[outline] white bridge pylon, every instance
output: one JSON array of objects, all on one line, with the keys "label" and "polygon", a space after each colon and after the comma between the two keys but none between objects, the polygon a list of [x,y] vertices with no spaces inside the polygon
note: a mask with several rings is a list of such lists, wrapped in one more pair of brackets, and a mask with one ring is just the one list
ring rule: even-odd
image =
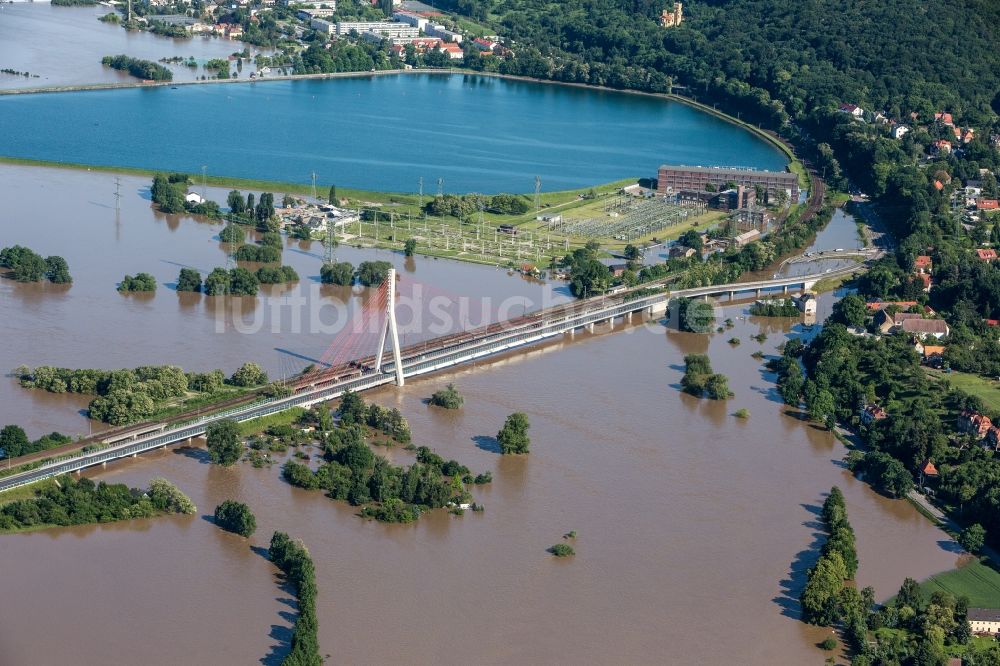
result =
[{"label": "white bridge pylon", "polygon": [[387,292],[387,316],[383,328],[375,363],[375,371],[380,373],[387,337],[391,334],[396,382],[398,386],[404,386],[404,379],[395,309],[395,295],[396,273],[395,268],[390,268],[386,280]]}]

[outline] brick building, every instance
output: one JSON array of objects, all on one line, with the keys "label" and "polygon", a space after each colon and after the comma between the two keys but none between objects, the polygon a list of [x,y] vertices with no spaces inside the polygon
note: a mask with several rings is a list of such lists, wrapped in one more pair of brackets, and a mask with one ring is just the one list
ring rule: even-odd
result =
[{"label": "brick building", "polygon": [[799,196],[798,177],[792,173],[730,168],[672,165],[661,165],[658,170],[657,191],[661,194],[683,190],[705,190],[706,185],[711,185],[717,191],[725,190],[728,183],[749,188],[759,185],[765,188],[769,200],[773,202],[779,192],[787,192],[791,203],[797,202]]}]

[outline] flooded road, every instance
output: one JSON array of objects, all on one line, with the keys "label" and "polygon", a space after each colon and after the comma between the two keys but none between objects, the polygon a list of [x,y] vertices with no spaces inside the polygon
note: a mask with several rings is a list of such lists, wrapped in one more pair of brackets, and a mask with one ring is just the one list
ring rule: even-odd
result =
[{"label": "flooded road", "polygon": [[[530,351],[367,394],[366,398],[403,410],[416,443],[494,477],[493,484],[472,489],[487,511],[458,517],[436,512],[409,526],[387,526],[360,520],[353,508],[284,484],[279,469],[210,466],[198,449],[174,448],[90,472],[95,478],[141,485],[163,475],[193,497],[200,515],[0,537],[6,596],[20,603],[0,605],[0,663],[275,663],[285,654],[295,610],[259,551],[277,528],[305,541],[317,566],[320,647],[338,663],[665,663],[681,656],[696,663],[821,664],[826,655],[814,646],[827,634],[797,621],[797,600],[806,570],[818,556],[818,509],[831,484],[842,486],[862,561],[857,584],[875,586],[880,599],[893,595],[905,576],[921,578],[954,565],[957,558],[937,531],[908,504],[879,497],[839,465],[845,450],[830,434],[790,414],[753,351],[771,354],[791,332],[791,322],[740,318],[744,305],[722,311],[736,320],[733,330],[706,336],[669,331],[657,322],[565,338]],[[315,357],[331,336],[287,332],[215,333],[216,315],[199,304],[187,307],[161,282],[174,280],[179,264],[208,268],[226,259],[209,225],[154,216],[138,196],[125,199],[121,226],[105,206],[108,176],[71,172],[8,169],[0,177],[6,200],[38,200],[32,185],[68,192],[66,197],[44,196],[44,216],[25,206],[3,222],[3,241],[67,256],[77,281],[66,293],[25,293],[7,281],[0,283],[3,365],[44,362],[112,367],[171,361],[192,369],[232,367],[251,357],[280,371],[285,347]],[[409,269],[397,258],[406,278],[448,293],[541,296],[545,287],[486,268],[418,258]],[[76,402],[1,384],[0,421],[31,425],[32,433],[81,424]],[[685,353],[709,353],[716,371],[726,374],[735,397],[727,402],[700,401],[679,391]],[[247,502],[258,517],[258,532],[249,542],[221,531],[203,517],[225,498]],[[519,458],[500,457],[493,436],[512,411],[525,411],[531,422],[532,454]],[[113,291],[123,272],[151,271],[162,285],[150,301],[123,298]],[[450,381],[466,396],[459,413],[431,409],[423,401]],[[286,249],[285,257],[304,277],[318,274],[319,257]],[[577,556],[560,562],[544,550],[575,529]],[[377,449],[400,463],[413,459],[406,451]],[[338,250],[354,260],[382,253]],[[831,296],[821,296],[820,317],[829,312]],[[752,412],[748,421],[732,416],[741,407]],[[145,183],[128,180],[133,193]]]}]

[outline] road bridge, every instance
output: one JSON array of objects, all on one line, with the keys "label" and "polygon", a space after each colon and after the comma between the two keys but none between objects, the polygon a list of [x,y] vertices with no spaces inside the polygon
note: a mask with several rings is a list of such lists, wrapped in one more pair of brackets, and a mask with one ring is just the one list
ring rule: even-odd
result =
[{"label": "road bridge", "polygon": [[[35,468],[0,478],[0,492],[56,476],[74,472],[171,445],[186,442],[204,434],[210,424],[226,419],[244,421],[262,417],[296,407],[307,407],[338,398],[346,391],[361,392],[392,383],[402,384],[404,378],[432,373],[582,329],[593,331],[597,324],[614,324],[615,318],[629,318],[636,313],[654,315],[666,312],[671,300],[678,298],[707,298],[711,296],[757,296],[780,289],[783,293],[811,290],[819,279],[851,275],[859,266],[855,265],[823,273],[674,290],[657,290],[651,293],[648,285],[612,295],[596,297],[545,309],[515,319],[445,336],[399,349],[394,336],[390,339],[395,343],[391,352],[383,351],[389,328],[383,328],[379,354],[303,375],[289,384],[293,394],[283,397],[261,399],[204,416],[140,425],[97,439],[83,451],[52,460]],[[393,303],[388,297],[394,279],[393,270],[383,289],[382,303]]]}]

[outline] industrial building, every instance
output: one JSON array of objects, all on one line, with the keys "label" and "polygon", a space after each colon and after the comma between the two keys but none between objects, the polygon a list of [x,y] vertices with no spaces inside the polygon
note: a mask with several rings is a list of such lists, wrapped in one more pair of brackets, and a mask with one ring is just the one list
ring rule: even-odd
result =
[{"label": "industrial building", "polygon": [[765,189],[771,203],[780,192],[787,192],[790,202],[795,203],[799,198],[798,178],[796,174],[785,172],[762,171],[750,169],[673,165],[663,165],[659,167],[657,182],[657,191],[661,194],[675,193],[682,190],[706,191],[706,186],[711,186],[714,191],[726,190],[729,184],[751,188],[759,184]]}]

